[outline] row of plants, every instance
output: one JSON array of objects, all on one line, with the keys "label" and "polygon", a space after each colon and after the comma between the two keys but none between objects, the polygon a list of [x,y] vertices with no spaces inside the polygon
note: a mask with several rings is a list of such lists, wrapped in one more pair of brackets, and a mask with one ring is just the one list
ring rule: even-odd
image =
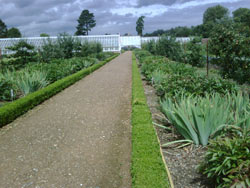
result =
[{"label": "row of plants", "polygon": [[219,69],[220,75],[224,78],[231,78],[241,84],[245,83],[250,84],[250,37],[248,33],[242,32],[238,26],[229,21],[225,21],[216,26],[211,34],[211,38],[208,40],[208,45],[202,43],[202,39],[198,37],[190,39],[192,41],[182,44],[181,44],[173,37],[162,36],[159,40],[155,41],[153,40],[147,43],[143,44],[142,48],[150,52],[151,54],[156,55],[164,56],[172,60],[189,64],[193,66],[199,67],[203,67],[206,62],[206,51],[208,51],[209,58],[211,65],[216,65]]},{"label": "row of plants", "polygon": [[100,62],[89,67],[79,71],[73,74],[59,80],[39,90],[29,94],[26,96],[17,100],[12,102],[5,105],[0,108],[0,127],[1,127],[11,122],[21,115],[35,106],[41,103],[59,92],[64,89],[73,84],[84,77],[96,70],[110,61],[114,58],[118,56],[118,54],[115,54],[104,61]]},{"label": "row of plants", "polygon": [[146,99],[143,87],[139,70],[136,63],[136,59],[133,53],[132,60],[132,122],[132,164],[131,168],[132,180],[132,187],[137,188],[146,187],[150,188],[154,187],[161,188],[165,188],[170,187],[166,171],[160,151],[160,146],[158,142],[156,134],[152,124],[152,119],[150,111],[147,105]]},{"label": "row of plants", "polygon": [[4,58],[0,60],[0,69],[9,68],[20,69],[25,67],[28,63],[32,62],[49,63],[56,59],[69,59],[75,57],[85,57],[90,56],[103,60],[106,58],[106,53],[102,53],[102,45],[97,42],[89,42],[87,41],[82,43],[76,38],[64,33],[59,35],[55,41],[49,38],[44,39],[43,43],[41,47],[37,49],[32,45],[28,43],[24,40],[21,40],[13,45],[7,48],[13,53],[8,55]]},{"label": "row of plants", "polygon": [[142,73],[148,81],[150,81],[155,87],[158,95],[162,97],[166,96],[175,97],[181,93],[187,96],[191,94],[197,96],[204,96],[208,93],[216,92],[221,94],[225,94],[228,92],[232,93],[238,91],[238,86],[234,83],[224,79],[207,77],[199,73],[196,68],[187,65],[183,63],[178,63],[170,60],[163,56],[152,56],[149,52],[145,51],[136,51],[136,55],[140,63]]},{"label": "row of plants", "polygon": [[24,68],[17,71],[13,70],[11,71],[8,69],[0,73],[0,81],[1,85],[0,90],[0,100],[4,101],[8,101],[17,99],[42,88],[56,81],[83,69],[98,63],[98,59],[92,58],[70,58],[72,59],[58,60],[54,60],[49,63],[31,63],[27,64]]},{"label": "row of plants", "polygon": [[[168,122],[172,124],[184,139],[173,142],[184,143],[180,146],[185,146],[192,143],[198,145],[208,146],[208,151],[204,161],[200,166],[200,172],[207,176],[213,182],[216,187],[234,187],[241,186],[250,187],[250,179],[249,175],[250,169],[250,146],[249,142],[250,134],[250,107],[249,96],[239,92],[237,85],[229,81],[218,78],[210,78],[200,75],[195,68],[182,63],[178,63],[171,61],[165,57],[161,56],[154,56],[147,51],[138,51],[134,51],[140,63],[142,73],[145,77],[156,89],[157,93],[161,98],[160,102],[162,111],[165,115]],[[164,146],[170,145],[172,143],[165,143]]]},{"label": "row of plants", "polygon": [[20,98],[40,89],[56,81],[83,69],[93,65],[110,57],[115,54],[110,52],[106,53],[102,52],[102,47],[100,43],[88,42],[81,43],[75,38],[66,34],[60,34],[57,39],[53,41],[49,38],[45,40],[43,46],[37,50],[33,46],[22,40],[8,48],[14,53],[7,56],[0,60],[0,102],[11,101]]}]

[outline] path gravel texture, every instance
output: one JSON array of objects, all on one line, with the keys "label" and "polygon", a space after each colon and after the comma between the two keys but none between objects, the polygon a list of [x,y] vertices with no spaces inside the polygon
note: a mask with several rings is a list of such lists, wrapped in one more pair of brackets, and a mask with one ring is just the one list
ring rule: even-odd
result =
[{"label": "path gravel texture", "polygon": [[131,106],[131,52],[126,52],[90,75],[35,108],[5,127],[0,130],[0,188],[73,188],[77,187],[92,188],[121,188],[131,187],[130,167],[131,147],[131,126],[130,122]]}]

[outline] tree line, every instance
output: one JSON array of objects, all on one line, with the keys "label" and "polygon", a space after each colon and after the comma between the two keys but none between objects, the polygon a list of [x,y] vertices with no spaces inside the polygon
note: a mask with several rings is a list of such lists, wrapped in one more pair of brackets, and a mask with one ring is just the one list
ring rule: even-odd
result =
[{"label": "tree line", "polygon": [[167,30],[159,29],[151,33],[147,33],[143,36],[160,36],[164,34],[173,36],[178,37],[200,36],[204,38],[209,38],[214,29],[223,22],[230,22],[238,25],[238,27],[249,27],[250,29],[250,9],[246,8],[240,8],[234,11],[231,17],[227,8],[220,5],[219,5],[208,8],[204,13],[203,16],[203,23],[199,25],[195,26],[188,27],[184,26],[180,26]]},{"label": "tree line", "polygon": [[7,27],[5,23],[0,19],[0,38],[20,38],[22,36],[21,33],[18,28],[13,27],[9,29]]}]

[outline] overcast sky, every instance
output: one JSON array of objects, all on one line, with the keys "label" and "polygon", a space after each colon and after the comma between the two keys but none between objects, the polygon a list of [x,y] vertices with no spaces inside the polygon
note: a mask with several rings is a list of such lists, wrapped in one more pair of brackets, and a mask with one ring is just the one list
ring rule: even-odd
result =
[{"label": "overcast sky", "polygon": [[250,8],[250,0],[0,0],[0,18],[5,22],[8,27],[17,27],[25,37],[34,36],[38,36],[42,33],[47,33],[52,36],[64,32],[72,34],[76,31],[77,20],[82,10],[87,9],[95,15],[96,23],[96,27],[89,34],[102,34],[109,33],[114,34],[118,33],[123,34],[125,33],[136,34],[135,27],[135,23],[139,16],[143,15],[146,16],[145,21],[144,32],[151,32],[158,29],[167,29],[178,26],[188,26],[202,24],[202,16],[205,10],[209,7],[219,4],[228,8],[231,12],[238,8],[243,7]]}]

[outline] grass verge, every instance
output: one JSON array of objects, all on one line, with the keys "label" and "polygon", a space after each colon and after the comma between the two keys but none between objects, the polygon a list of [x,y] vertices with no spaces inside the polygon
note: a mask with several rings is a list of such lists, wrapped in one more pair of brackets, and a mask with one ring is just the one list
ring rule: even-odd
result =
[{"label": "grass verge", "polygon": [[132,62],[132,124],[132,165],[131,169],[132,179],[132,188],[165,188],[170,187],[167,174],[163,160],[160,151],[160,147],[155,130],[152,124],[152,120],[151,113],[147,105],[146,99],[141,79],[140,73],[137,66],[136,61],[134,54],[133,53]]},{"label": "grass verge", "polygon": [[4,106],[0,108],[0,127],[2,127],[7,124],[11,122],[21,115],[23,114],[37,105],[43,102],[54,95],[78,81],[107,63],[119,55],[120,54],[117,54],[103,61],[88,68],[82,70],[76,73],[66,77],[53,83],[48,86],[28,95],[15,101],[5,105]]}]

